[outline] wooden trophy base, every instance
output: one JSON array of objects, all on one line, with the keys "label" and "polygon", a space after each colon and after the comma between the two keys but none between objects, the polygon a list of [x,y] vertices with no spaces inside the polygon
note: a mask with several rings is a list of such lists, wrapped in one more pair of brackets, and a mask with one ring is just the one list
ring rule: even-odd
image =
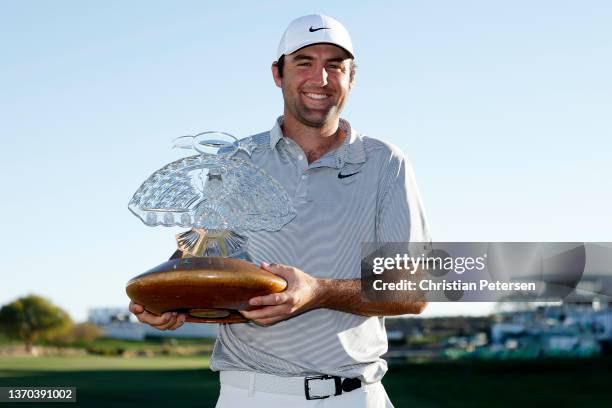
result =
[{"label": "wooden trophy base", "polygon": [[159,315],[169,311],[188,313],[186,321],[198,323],[240,323],[248,321],[238,311],[252,309],[248,304],[249,298],[283,291],[287,284],[285,280],[249,262],[237,259],[217,257],[195,257],[191,258],[172,259],[132,279],[127,283],[126,291],[131,300],[144,306],[148,310]]}]

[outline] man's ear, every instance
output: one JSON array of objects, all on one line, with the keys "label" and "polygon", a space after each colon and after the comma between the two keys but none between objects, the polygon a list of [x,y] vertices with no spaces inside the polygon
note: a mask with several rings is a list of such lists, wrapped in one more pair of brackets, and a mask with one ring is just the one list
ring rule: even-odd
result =
[{"label": "man's ear", "polygon": [[282,84],[282,79],[279,74],[278,66],[276,61],[272,63],[271,68],[274,81],[276,85],[276,86],[280,88]]}]

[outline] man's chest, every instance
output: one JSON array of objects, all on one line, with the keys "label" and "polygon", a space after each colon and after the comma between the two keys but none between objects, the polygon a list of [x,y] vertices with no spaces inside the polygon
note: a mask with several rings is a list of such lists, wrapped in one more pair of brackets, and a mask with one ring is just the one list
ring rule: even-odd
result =
[{"label": "man's chest", "polygon": [[321,165],[316,162],[310,165],[305,161],[295,160],[291,161],[270,154],[269,157],[260,158],[255,164],[266,172],[283,187],[295,207],[307,204],[327,203],[329,207],[333,204],[340,208],[346,207],[348,203],[359,202],[362,207],[367,207],[369,202],[375,202],[378,184],[377,177],[372,175],[367,163],[354,164],[346,163],[338,168],[331,166]]},{"label": "man's chest", "polygon": [[266,158],[259,157],[254,163],[278,182],[286,192],[296,212],[296,217],[279,231],[249,231],[251,252],[256,261],[263,260],[289,264],[304,268],[314,274],[328,274],[333,270],[337,271],[337,277],[352,277],[359,266],[361,243],[375,240],[377,182],[376,177],[368,177],[369,171],[367,163],[357,164],[346,164],[339,168],[327,166],[311,166],[283,160],[272,155]]}]

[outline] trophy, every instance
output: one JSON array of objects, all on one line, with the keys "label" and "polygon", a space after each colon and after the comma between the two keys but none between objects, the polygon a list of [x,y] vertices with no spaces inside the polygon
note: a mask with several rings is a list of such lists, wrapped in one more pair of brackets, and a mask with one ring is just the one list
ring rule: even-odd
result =
[{"label": "trophy", "polygon": [[[148,226],[178,226],[190,229],[176,235],[177,249],[169,260],[127,282],[126,291],[130,299],[156,314],[172,311],[187,313],[186,321],[200,323],[232,323],[247,322],[238,310],[249,310],[248,300],[253,297],[283,291],[286,287],[286,280],[253,264],[248,252],[248,239],[244,232],[248,230],[278,231],[295,217],[296,213],[286,192],[278,182],[247,160],[237,157],[236,153],[241,151],[250,156],[255,146],[251,140],[240,140],[225,132],[210,131],[191,136],[183,136],[174,140],[174,147],[195,150],[198,154],[180,159],[165,166],[154,173],[139,187],[127,207]],[[223,138],[211,139],[212,134]]]}]

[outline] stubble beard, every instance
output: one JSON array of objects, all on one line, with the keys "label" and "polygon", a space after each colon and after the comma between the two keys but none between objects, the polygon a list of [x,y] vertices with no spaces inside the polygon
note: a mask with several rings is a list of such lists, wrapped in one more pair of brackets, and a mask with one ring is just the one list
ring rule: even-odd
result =
[{"label": "stubble beard", "polygon": [[289,97],[283,89],[285,104],[288,111],[303,125],[314,128],[322,128],[331,121],[335,120],[339,117],[340,111],[339,106],[333,105],[329,106],[326,111],[318,110],[314,113],[312,109],[307,108],[300,100],[299,94],[296,98]]}]

